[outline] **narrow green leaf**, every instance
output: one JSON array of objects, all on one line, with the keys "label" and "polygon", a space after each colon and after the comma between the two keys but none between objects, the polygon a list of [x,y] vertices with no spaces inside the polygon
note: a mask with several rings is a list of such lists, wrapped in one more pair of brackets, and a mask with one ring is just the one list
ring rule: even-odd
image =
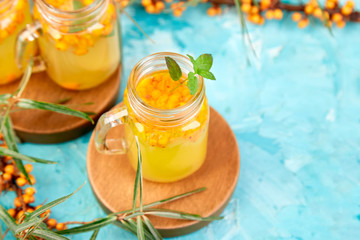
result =
[{"label": "narrow green leaf", "polygon": [[14,219],[10,216],[6,209],[1,205],[0,206],[0,218],[10,230],[13,234],[15,234],[17,226]]},{"label": "narrow green leaf", "polygon": [[29,228],[37,225],[42,222],[45,218],[35,218],[33,219],[32,219],[26,222],[22,222],[24,223],[18,225],[15,231],[15,235],[16,235]]},{"label": "narrow green leaf", "polygon": [[38,109],[42,110],[51,111],[59,113],[73,116],[85,119],[93,123],[94,123],[92,119],[86,114],[80,111],[75,110],[69,108],[62,105],[50,103],[43,102],[27,99],[19,99],[18,103],[17,101],[17,106],[21,108],[28,109]]},{"label": "narrow green leaf", "polygon": [[[198,70],[209,71],[213,63],[213,58],[211,54],[201,54],[196,60],[196,65]],[[197,71],[196,73],[198,73]]]},{"label": "narrow green leaf", "polygon": [[177,219],[191,220],[198,221],[208,221],[219,220],[223,218],[221,217],[216,217],[218,216],[212,217],[201,217],[200,215],[196,214],[191,214],[183,212],[165,209],[147,209],[145,212],[145,214],[149,215],[153,215],[161,217]]},{"label": "narrow green leaf", "polygon": [[[12,123],[10,118],[9,115],[5,115],[3,120],[4,122],[3,129],[1,129],[2,133],[3,133],[4,139],[8,147],[8,149],[17,152],[19,152],[18,149],[16,142],[16,137],[15,133],[13,129]],[[28,174],[26,171],[22,161],[20,159],[16,158],[14,158],[14,160],[15,164],[18,169],[25,177],[30,184],[32,184]]]},{"label": "narrow green leaf", "polygon": [[199,188],[195,190],[191,191],[181,194],[171,197],[158,201],[148,204],[144,205],[144,209],[150,208],[158,205],[163,204],[170,202],[175,201],[179,199],[184,198],[186,197],[206,190],[206,187],[202,187],[204,188]]},{"label": "narrow green leaf", "polygon": [[[202,187],[204,188],[199,188],[192,191],[187,192],[182,194],[177,195],[164,199],[147,204],[143,206],[143,209],[147,209],[153,207],[163,204],[178,200],[194,194],[201,192],[206,190],[206,187]],[[115,215],[127,214],[132,212],[132,208],[131,210],[127,210],[111,214],[109,215],[117,216]],[[140,210],[138,209],[140,208],[136,208],[136,211]]]},{"label": "narrow green leaf", "polygon": [[155,228],[151,222],[146,216],[142,216],[142,217],[144,220],[144,222],[147,227],[153,236],[156,240],[163,240],[162,236],[160,234],[156,228]]},{"label": "narrow green leaf", "polygon": [[46,240],[70,240],[70,239],[66,237],[54,232],[49,230],[37,229],[35,229],[32,235],[38,237],[39,237]]},{"label": "narrow green leaf", "polygon": [[187,85],[189,89],[191,95],[193,95],[197,92],[198,86],[198,80],[194,73],[193,72],[189,72],[188,76],[188,80]]},{"label": "narrow green leaf", "polygon": [[136,228],[137,230],[136,226],[134,229],[132,225],[128,223],[128,221],[121,220],[121,224],[120,227],[136,235],[137,235],[137,231]]},{"label": "narrow green leaf", "polygon": [[94,222],[71,228],[57,232],[60,234],[76,234],[85,232],[94,231],[100,228],[115,222],[116,220],[117,222],[117,217],[115,216],[108,216],[104,218],[102,218]]},{"label": "narrow green leaf", "polygon": [[182,72],[180,67],[176,61],[170,57],[165,57],[166,64],[169,71],[171,77],[174,81],[178,81],[181,77],[182,76]]},{"label": "narrow green leaf", "polygon": [[215,76],[209,71],[201,70],[199,70],[198,74],[205,78],[212,80],[216,80]]},{"label": "narrow green leaf", "polygon": [[138,163],[135,180],[134,186],[133,199],[133,213],[135,213],[136,207],[137,198],[137,194],[139,190],[139,186],[140,188],[140,208],[142,208],[142,180],[141,161],[141,155],[139,142],[137,136],[135,136],[137,146],[138,150]]},{"label": "narrow green leaf", "polygon": [[137,236],[139,240],[145,240],[144,230],[142,221],[141,216],[138,216],[137,219]]},{"label": "narrow green leaf", "polygon": [[100,230],[100,228],[96,230],[95,230],[92,235],[90,239],[91,240],[96,240],[98,234]]},{"label": "narrow green leaf", "polygon": [[5,94],[1,94],[0,97],[0,104],[6,104],[9,102],[7,101],[11,96],[12,98],[12,94],[7,94],[9,93]]},{"label": "narrow green leaf", "polygon": [[[124,229],[132,233],[136,236],[137,234],[137,223],[132,219],[127,220],[129,221],[121,221],[122,225],[120,226],[124,227]],[[148,230],[144,228],[144,232],[146,240],[155,240],[155,239],[152,235]]]},{"label": "narrow green leaf", "polygon": [[138,216],[141,216],[145,214],[142,212],[136,212],[134,213],[133,213],[125,217],[124,216],[124,220],[128,220]]},{"label": "narrow green leaf", "polygon": [[56,162],[42,159],[29,156],[25,155],[19,153],[6,148],[0,147],[0,155],[6,156],[10,156],[14,158],[16,158],[20,160],[37,163],[52,164],[56,164]]},{"label": "narrow green leaf", "polygon": [[76,190],[72,193],[63,197],[57,199],[49,203],[44,205],[33,212],[29,214],[28,218],[28,222],[31,219],[36,217],[48,210],[57,205],[65,201],[73,195],[83,187],[85,183],[84,183]]}]

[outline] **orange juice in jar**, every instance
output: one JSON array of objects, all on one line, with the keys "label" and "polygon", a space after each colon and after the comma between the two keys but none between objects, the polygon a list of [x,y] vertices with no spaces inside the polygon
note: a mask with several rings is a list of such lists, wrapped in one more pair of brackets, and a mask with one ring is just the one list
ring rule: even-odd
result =
[{"label": "orange juice in jar", "polygon": [[[34,8],[34,18],[36,21],[32,29],[29,28],[22,33],[26,36],[30,35],[38,38],[40,54],[46,68],[47,73],[53,81],[62,87],[73,90],[82,90],[95,87],[104,82],[116,71],[120,64],[120,34],[116,8],[112,0],[36,0]],[[30,42],[29,37],[26,41]]]},{"label": "orange juice in jar", "polygon": [[16,64],[15,57],[15,49],[16,39],[19,32],[24,28],[26,24],[30,23],[32,22],[29,4],[27,0],[0,0],[0,84],[5,84],[13,81],[20,77],[22,73],[21,68],[20,70]]},{"label": "orange juice in jar", "polygon": [[[199,88],[195,94],[191,95],[186,85],[172,80],[166,66],[164,56],[170,56],[178,62],[184,75],[193,70],[190,60],[184,56],[172,53],[157,53],[143,59],[135,66],[130,75],[127,88],[124,94],[124,105],[119,108],[105,114],[100,119],[97,127],[96,144],[99,151],[107,153],[127,153],[131,164],[136,170],[138,158],[137,145],[134,140],[137,135],[142,156],[142,163],[143,177],[148,180],[159,182],[173,182],[184,178],[190,175],[200,168],[206,158],[209,116],[209,108],[205,93],[204,83],[202,77],[198,77]],[[120,124],[124,124],[125,132],[124,148],[114,151],[106,146],[106,135],[110,128]],[[185,75],[179,81],[185,82]]]}]

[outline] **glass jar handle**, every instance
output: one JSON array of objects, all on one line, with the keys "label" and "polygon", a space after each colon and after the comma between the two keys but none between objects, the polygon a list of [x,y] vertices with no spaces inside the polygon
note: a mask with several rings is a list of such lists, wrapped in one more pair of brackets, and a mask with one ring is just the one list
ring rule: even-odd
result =
[{"label": "glass jar handle", "polygon": [[[24,29],[18,34],[16,42],[15,57],[16,63],[19,69],[24,69],[24,68],[27,64],[30,58],[26,58],[27,56],[27,51],[29,46],[32,42],[34,50],[32,48],[31,55],[35,54],[35,44],[34,46],[35,41],[39,36],[39,35],[38,31],[42,29],[41,24],[38,20],[32,24],[27,24],[25,29]],[[41,56],[30,56],[33,58],[34,63],[32,71],[37,72],[43,71],[47,68],[46,67],[45,63]]]},{"label": "glass jar handle", "polygon": [[[115,109],[107,112],[102,115],[99,119],[96,126],[95,131],[95,145],[97,150],[102,153],[109,154],[125,154],[127,151],[128,145],[124,137],[115,138],[111,138],[107,139],[107,136],[111,128],[125,124],[128,117],[128,112],[125,105],[123,105]],[[109,145],[115,145],[120,147],[114,148],[110,147]]]}]

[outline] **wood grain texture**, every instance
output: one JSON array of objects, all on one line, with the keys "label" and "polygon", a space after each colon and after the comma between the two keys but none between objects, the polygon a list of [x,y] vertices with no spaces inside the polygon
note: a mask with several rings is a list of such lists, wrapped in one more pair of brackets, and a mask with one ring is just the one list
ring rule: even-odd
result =
[{"label": "wood grain texture", "polygon": [[[53,82],[44,72],[33,74],[25,90],[22,95],[22,97],[34,100],[56,103],[60,100],[70,98],[65,106],[78,110],[97,113],[91,116],[95,121],[104,112],[110,109],[116,102],[120,86],[121,64],[115,73],[105,82],[99,86],[92,89],[81,91],[73,91],[62,88]],[[67,141],[78,137],[92,129],[94,126],[86,120],[75,117],[47,111],[41,110],[22,110],[11,114],[15,130],[22,141],[38,143],[55,143]],[[6,85],[0,87],[0,94],[13,92],[18,88],[19,81]],[[80,105],[88,102],[92,102],[95,104],[87,105]]]},{"label": "wood grain texture", "polygon": [[[183,193],[202,187],[207,187],[206,191],[194,195],[171,203],[161,205],[160,207],[163,208],[199,214],[202,216],[210,216],[219,215],[224,209],[231,197],[236,185],[239,174],[240,162],[240,157],[238,147],[235,136],[229,126],[219,113],[211,108],[207,157],[202,167],[196,172],[190,176],[182,180],[172,183],[157,183],[144,180],[144,204],[148,203]],[[93,190],[98,200],[106,212],[115,212],[128,209],[131,209],[135,172],[130,165],[127,159],[126,155],[106,155],[98,153],[95,148],[94,141],[94,132],[90,139],[87,156],[87,168],[89,180]],[[171,237],[183,235],[199,229],[209,223],[207,222],[202,222],[168,219],[156,217],[151,217],[152,222],[164,237]],[[115,127],[113,131],[120,131]]]}]

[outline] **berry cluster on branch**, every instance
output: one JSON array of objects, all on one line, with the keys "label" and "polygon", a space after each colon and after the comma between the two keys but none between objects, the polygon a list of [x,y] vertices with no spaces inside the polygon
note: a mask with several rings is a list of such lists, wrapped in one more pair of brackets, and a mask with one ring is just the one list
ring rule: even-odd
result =
[{"label": "berry cluster on branch", "polygon": [[[22,223],[26,213],[30,213],[41,207],[42,205],[36,206],[32,204],[35,202],[35,197],[36,189],[32,186],[35,184],[36,180],[34,176],[30,174],[34,167],[30,164],[25,164],[25,169],[28,174],[31,181],[31,185],[26,179],[26,178],[17,168],[12,157],[6,156],[0,156],[0,196],[2,192],[14,191],[16,194],[13,204],[13,208],[8,209],[8,212],[11,217],[15,219],[18,224]],[[40,215],[40,217],[45,217],[45,222],[49,229],[55,229],[59,231],[66,229],[66,224],[62,223],[59,223],[54,219],[49,218],[51,211],[50,209]],[[7,148],[2,135],[0,135],[0,147]]]},{"label": "berry cluster on branch", "polygon": [[[242,12],[247,16],[247,20],[255,24],[263,25],[266,20],[280,20],[284,17],[284,12],[292,12],[292,20],[297,22],[299,28],[303,28],[307,27],[312,19],[318,19],[323,22],[326,26],[331,27],[334,25],[342,29],[346,24],[346,22],[360,22],[360,12],[355,10],[355,4],[353,0],[348,0],[343,6],[336,0],[326,0],[324,6],[319,5],[318,0],[311,0],[304,4],[287,4],[283,3],[279,0],[237,0],[240,4]],[[145,9],[145,11],[151,14],[158,14],[165,11],[168,5],[174,15],[175,16],[180,17],[188,6],[193,6],[193,4],[210,2],[212,6],[206,11],[209,16],[219,15],[223,12],[221,6],[222,5],[234,5],[234,0],[186,0],[182,1],[166,0],[141,0],[141,3]],[[126,7],[129,3],[130,0],[117,0],[122,7]]]}]

